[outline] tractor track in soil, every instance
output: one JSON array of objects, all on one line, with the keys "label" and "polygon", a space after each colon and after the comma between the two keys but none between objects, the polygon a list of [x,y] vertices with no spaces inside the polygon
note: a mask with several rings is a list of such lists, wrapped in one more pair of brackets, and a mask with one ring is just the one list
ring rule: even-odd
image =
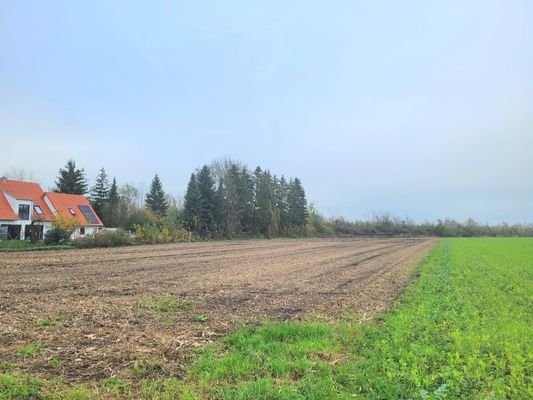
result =
[{"label": "tractor track in soil", "polygon": [[[415,238],[359,239],[323,239],[240,241],[142,246],[105,249],[9,253],[0,254],[0,360],[9,362],[19,370],[48,377],[59,377],[69,382],[89,382],[112,376],[130,378],[132,364],[141,360],[157,360],[165,374],[181,375],[192,349],[210,343],[244,325],[253,324],[262,319],[279,320],[302,320],[312,313],[333,320],[349,309],[362,315],[386,311],[408,282],[415,267],[435,244],[436,240]],[[170,295],[189,302],[190,308],[167,313],[160,313],[137,306],[141,300]],[[45,345],[39,353],[22,360],[16,353],[23,347],[37,342]],[[43,320],[55,321],[48,328],[38,325]],[[198,322],[197,315],[205,316],[208,321]],[[59,359],[59,366],[50,364],[51,359]]]}]

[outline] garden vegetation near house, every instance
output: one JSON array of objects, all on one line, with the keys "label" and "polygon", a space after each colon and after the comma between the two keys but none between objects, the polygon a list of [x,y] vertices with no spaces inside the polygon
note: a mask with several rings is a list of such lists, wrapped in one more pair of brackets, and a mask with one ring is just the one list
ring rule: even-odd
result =
[{"label": "garden vegetation near house", "polygon": [[[100,383],[71,386],[18,373],[5,364],[0,379],[0,398],[134,398],[157,399],[183,398],[244,399],[319,399],[346,398],[383,399],[532,399],[533,340],[530,334],[533,321],[531,306],[533,298],[533,239],[499,238],[478,239],[446,239],[428,256],[420,268],[417,279],[405,292],[389,314],[377,315],[369,322],[361,316],[346,312],[345,317],[333,323],[323,321],[318,317],[309,317],[307,322],[268,322],[236,332],[217,344],[203,349],[191,360],[186,377],[179,379],[158,374],[159,364],[152,362],[138,366],[139,374],[131,380],[108,379]],[[151,309],[165,302],[153,298],[141,304]]]}]

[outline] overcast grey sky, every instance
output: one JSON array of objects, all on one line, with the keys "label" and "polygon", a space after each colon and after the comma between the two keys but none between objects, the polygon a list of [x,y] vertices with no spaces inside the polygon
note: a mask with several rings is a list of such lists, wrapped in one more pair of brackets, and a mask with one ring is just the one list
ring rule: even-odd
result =
[{"label": "overcast grey sky", "polygon": [[309,199],[325,214],[359,219],[373,211],[387,211],[419,220],[451,217],[462,221],[470,216],[482,222],[533,222],[533,1],[527,1],[241,1],[119,1],[107,2],[5,1],[0,1],[0,173],[13,167],[27,169],[45,187],[51,186],[59,168],[71,157],[84,168],[92,181],[102,166],[121,183],[148,184],[157,171],[168,193],[183,193],[192,169],[226,155],[253,167],[259,164],[275,173],[301,177]]}]

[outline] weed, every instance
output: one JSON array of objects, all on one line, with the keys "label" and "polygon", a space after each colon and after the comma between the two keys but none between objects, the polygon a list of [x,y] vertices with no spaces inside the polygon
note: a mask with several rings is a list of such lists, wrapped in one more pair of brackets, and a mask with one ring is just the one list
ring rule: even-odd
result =
[{"label": "weed", "polygon": [[47,347],[47,345],[43,343],[38,343],[34,344],[30,344],[23,347],[16,353],[19,357],[26,359],[26,358],[35,356],[43,349]]},{"label": "weed", "polygon": [[167,313],[187,310],[191,306],[191,302],[187,300],[178,298],[178,297],[172,295],[156,296],[153,295],[146,298],[137,301],[137,307],[143,309],[148,309],[154,311],[158,313]]},{"label": "weed", "polygon": [[209,316],[205,315],[201,314],[201,315],[194,316],[196,317],[194,318],[196,322],[207,322],[209,318],[207,317]]},{"label": "weed", "polygon": [[56,357],[52,357],[48,362],[49,365],[53,368],[57,368],[61,365],[61,361]]},{"label": "weed", "polygon": [[51,319],[42,319],[44,320],[39,320],[36,325],[39,327],[43,327],[44,328],[48,327],[52,327],[56,326],[58,321]]},{"label": "weed", "polygon": [[156,359],[148,359],[146,360],[140,360],[136,361],[131,369],[132,375],[137,378],[143,378],[143,379],[152,377],[164,374],[164,369],[161,362]]}]

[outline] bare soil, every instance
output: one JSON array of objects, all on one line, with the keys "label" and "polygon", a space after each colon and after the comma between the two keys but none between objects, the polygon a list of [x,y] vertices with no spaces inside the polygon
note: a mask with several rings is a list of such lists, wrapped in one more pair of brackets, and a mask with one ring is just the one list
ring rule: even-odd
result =
[{"label": "bare soil", "polygon": [[[430,239],[316,239],[310,240],[239,241],[128,247],[124,248],[14,253],[0,253],[0,362],[7,362],[16,369],[50,378],[59,377],[68,382],[89,382],[112,376],[130,378],[147,359],[147,373],[181,375],[192,349],[202,346],[240,327],[256,323],[262,319],[285,320],[305,319],[312,315],[333,320],[350,308],[364,318],[373,313],[387,310],[408,282],[414,268],[436,242]],[[175,297],[184,306],[172,311],[156,310],[145,305]],[[20,350],[31,344],[40,345],[39,349],[26,356]]]}]

